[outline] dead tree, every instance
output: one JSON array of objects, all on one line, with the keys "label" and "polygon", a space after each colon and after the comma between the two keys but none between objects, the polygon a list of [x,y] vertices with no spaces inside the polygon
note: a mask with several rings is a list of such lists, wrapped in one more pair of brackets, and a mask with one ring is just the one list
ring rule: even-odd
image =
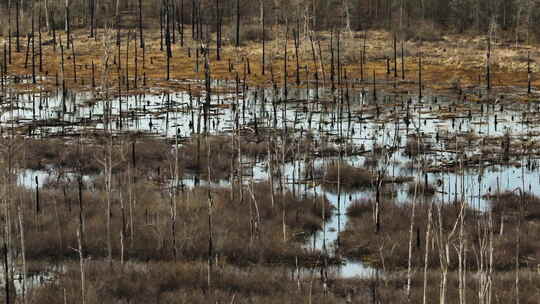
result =
[{"label": "dead tree", "polygon": [[180,15],[179,25],[180,29],[179,28],[180,34],[180,43],[183,48],[184,44],[184,0],[181,0]]},{"label": "dead tree", "polygon": [[487,90],[489,91],[491,88],[491,44],[491,36],[488,36],[488,47],[486,55],[486,82]]},{"label": "dead tree", "polygon": [[139,32],[140,48],[144,48],[143,28],[143,24],[142,5],[142,0],[140,0],[138,1],[139,11]]},{"label": "dead tree", "polygon": [[42,25],[42,16],[41,5],[40,7],[38,19],[38,43],[39,51],[38,49],[39,55],[39,72],[43,72],[43,62],[42,43],[42,35],[41,31]]},{"label": "dead tree", "polygon": [[78,249],[73,249],[79,254],[80,266],[81,286],[81,302],[82,304],[86,304],[85,288],[85,284],[84,257],[82,243],[81,234],[79,230],[77,230]]},{"label": "dead tree", "polygon": [[165,5],[164,17],[166,18],[165,23],[166,21],[165,34],[166,49],[167,65],[167,74],[166,79],[170,81],[170,59],[172,56],[171,38],[170,23],[169,16],[170,18],[169,9],[169,2],[170,1],[166,0]]},{"label": "dead tree", "polygon": [[73,40],[71,41],[72,47],[72,58],[73,68],[74,78],[74,82],[77,83],[76,63],[75,49],[74,45]]},{"label": "dead tree", "polygon": [[532,79],[531,74],[531,70],[530,61],[531,63],[530,56],[530,52],[528,52],[527,55],[527,66],[528,84],[528,94],[531,94],[532,91],[531,84]]},{"label": "dead tree", "polygon": [[261,0],[260,2],[261,10],[261,15],[262,33],[261,37],[262,43],[262,75],[265,75],[265,47],[265,18],[264,1]]},{"label": "dead tree", "polygon": [[[20,237],[21,246],[22,262],[22,291],[23,303],[27,304],[27,274],[26,253],[26,249],[24,236],[23,213],[21,206],[17,206],[17,207],[19,223]],[[36,179],[37,181],[37,177],[36,175]]]},{"label": "dead tree", "polygon": [[236,29],[235,27],[236,35],[236,47],[239,47],[240,45],[240,0],[236,0]]},{"label": "dead tree", "polygon": [[298,28],[295,30],[293,30],[294,42],[295,51],[296,67],[296,85],[299,86],[300,84],[300,74],[299,55],[299,39],[300,39],[299,35]]},{"label": "dead tree", "polygon": [[333,48],[334,41],[333,43],[334,37],[334,31],[332,30],[330,34],[331,34],[330,39],[330,52],[331,56],[330,61],[331,59],[330,66],[330,77],[332,88],[331,88],[333,92],[335,89],[335,78],[334,53],[334,46]]},{"label": "dead tree", "polygon": [[289,31],[288,22],[287,22],[285,35],[284,52],[284,65],[283,69],[284,69],[283,73],[284,89],[284,99],[286,102],[288,95],[288,88],[287,84],[288,80],[287,63],[287,48]]},{"label": "dead tree", "polygon": [[405,71],[404,50],[404,41],[402,38],[401,45],[401,70],[402,80],[405,80]]},{"label": "dead tree", "polygon": [[36,80],[35,61],[35,32],[34,19],[35,21],[34,14],[34,8],[32,3],[31,10],[31,33],[32,53],[32,83],[35,84],[36,84]]},{"label": "dead tree", "polygon": [[20,52],[20,28],[19,19],[20,15],[19,6],[19,1],[15,0],[16,7],[15,11],[16,9],[16,51],[19,52]]},{"label": "dead tree", "polygon": [[216,60],[219,61],[221,60],[220,52],[221,46],[221,14],[220,1],[216,0]]},{"label": "dead tree", "polygon": [[419,58],[418,62],[419,68],[419,102],[421,102],[422,98],[422,53],[423,52],[419,51]]},{"label": "dead tree", "polygon": [[196,38],[196,7],[195,0],[192,0],[192,14],[191,18],[192,26],[192,39],[195,40]]},{"label": "dead tree", "polygon": [[12,41],[12,28],[11,7],[11,0],[8,0],[8,63],[11,64],[11,59]]},{"label": "dead tree", "polygon": [[395,32],[394,34],[393,41],[394,59],[394,78],[396,78],[398,77],[397,66],[397,38]]},{"label": "dead tree", "polygon": [[[121,21],[120,10],[120,0],[117,0],[116,3],[116,9],[115,18],[117,33],[116,42],[119,47],[120,44],[120,38],[121,40],[120,31],[120,25]],[[119,57],[119,61],[120,63],[120,59]]]},{"label": "dead tree", "polygon": [[95,33],[94,34],[94,29],[95,23],[94,25],[95,9],[95,1],[97,0],[88,0],[88,2],[89,8],[88,6],[89,14],[89,19],[90,17],[89,23],[90,29],[90,33],[89,37],[94,37]]},{"label": "dead tree", "polygon": [[70,0],[65,0],[65,30],[67,34],[66,48],[69,49],[70,41],[71,41],[70,32],[70,12],[69,8],[70,4]]}]

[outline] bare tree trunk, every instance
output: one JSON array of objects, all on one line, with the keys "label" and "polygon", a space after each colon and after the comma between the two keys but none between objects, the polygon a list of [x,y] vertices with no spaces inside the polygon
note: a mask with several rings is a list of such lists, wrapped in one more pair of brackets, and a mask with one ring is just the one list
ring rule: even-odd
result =
[{"label": "bare tree trunk", "polygon": [[19,226],[20,232],[21,249],[22,259],[22,271],[23,275],[22,288],[22,293],[23,303],[26,304],[27,302],[26,290],[27,284],[27,276],[26,255],[26,251],[24,235],[23,216],[23,212],[21,209],[20,204],[17,209],[18,211]]},{"label": "bare tree trunk", "polygon": [[236,0],[236,29],[235,27],[236,35],[236,47],[239,47],[240,45],[240,0]]},{"label": "bare tree trunk", "polygon": [[413,236],[415,216],[416,203],[418,187],[418,183],[415,183],[414,189],[414,193],[412,201],[412,209],[410,219],[409,238],[408,257],[407,280],[407,301],[410,302],[411,281],[412,279],[412,260]]},{"label": "bare tree trunk", "polygon": [[264,1],[261,0],[260,2],[261,16],[262,36],[262,53],[261,57],[262,71],[262,75],[265,75],[265,56],[266,48],[265,39],[265,18]]},{"label": "bare tree trunk", "polygon": [[19,20],[20,16],[19,5],[19,0],[15,0],[16,8],[15,7],[16,13],[16,51],[19,52],[20,52],[20,34],[19,30],[20,30]]},{"label": "bare tree trunk", "polygon": [[70,36],[70,11],[69,13],[70,0],[65,0],[65,30],[67,34],[66,48],[69,49],[70,41],[71,37]]},{"label": "bare tree trunk", "polygon": [[486,82],[487,90],[489,91],[491,88],[491,35],[488,35],[488,46],[486,54]]},{"label": "bare tree trunk", "polygon": [[79,257],[80,261],[80,265],[81,285],[81,302],[82,304],[86,304],[85,289],[85,274],[84,259],[82,245],[80,230],[78,228],[77,232],[78,248]]},{"label": "bare tree trunk", "polygon": [[345,15],[345,30],[350,32],[352,31],[351,29],[350,14],[350,10],[348,2],[348,0],[343,0],[343,7]]},{"label": "bare tree trunk", "polygon": [[35,84],[36,84],[36,80],[35,61],[35,31],[34,20],[35,22],[34,14],[34,10],[33,3],[32,1],[31,12],[31,33],[32,53],[32,83]]},{"label": "bare tree trunk", "polygon": [[[208,266],[207,273],[207,287],[211,292],[212,280],[212,271],[213,261],[212,263],[213,257],[213,222],[212,218],[213,212],[213,201],[211,193],[209,187],[208,192],[208,230],[209,228],[208,237],[208,251],[207,268]],[[210,159],[210,154],[211,148],[207,141],[208,147],[207,145],[208,155],[208,159]],[[210,181],[210,165],[208,165],[208,177]]]},{"label": "bare tree trunk", "polygon": [[195,40],[196,38],[196,7],[195,0],[192,0],[192,14],[191,18],[192,26],[192,39]]},{"label": "bare tree trunk", "polygon": [[139,11],[139,31],[140,47],[143,48],[144,48],[143,29],[143,25],[142,6],[142,0],[140,0],[138,1]]},{"label": "bare tree trunk", "polygon": [[38,18],[38,45],[39,51],[38,49],[39,55],[39,72],[42,73],[43,71],[43,61],[42,42],[42,32],[41,34],[42,26],[42,11],[41,6],[40,6]]},{"label": "bare tree trunk", "polygon": [[[105,164],[104,169],[106,176],[105,175],[106,183],[106,190],[107,212],[106,216],[107,220],[107,246],[108,260],[112,267],[112,256],[111,223],[111,219],[112,189],[112,161],[113,141],[111,128],[110,121],[111,118],[107,114],[107,127],[109,135],[104,163]],[[109,107],[107,107],[107,111],[110,111]]]},{"label": "bare tree trunk", "polygon": [[47,30],[47,32],[50,32],[51,28],[50,17],[49,6],[49,2],[48,0],[44,0],[45,14],[45,18]]},{"label": "bare tree trunk", "polygon": [[425,244],[424,266],[423,289],[423,299],[422,303],[425,304],[427,303],[427,278],[428,270],[429,252],[431,237],[432,220],[432,216],[433,202],[431,202],[428,211],[428,219],[426,231]]},{"label": "bare tree trunk", "polygon": [[9,270],[8,255],[8,251],[6,241],[4,241],[3,256],[4,271],[5,289],[5,302],[6,304],[10,304],[11,299],[10,294],[10,277]]},{"label": "bare tree trunk", "polygon": [[[120,41],[121,37],[120,36],[120,0],[116,0],[116,5],[115,20],[117,33],[116,42],[119,47],[120,47]],[[119,65],[117,66],[120,66],[120,54],[118,59]]]},{"label": "bare tree trunk", "polygon": [[120,194],[121,211],[122,217],[122,227],[120,231],[120,259],[121,265],[123,268],[124,264],[124,249],[125,229],[126,225],[125,220],[125,216],[124,201],[123,196],[121,191]]},{"label": "bare tree trunk", "polygon": [[11,18],[12,12],[11,0],[8,0],[8,63],[11,64],[12,41],[12,16]]},{"label": "bare tree trunk", "polygon": [[[181,0],[180,13],[179,19],[180,33],[180,43],[183,48],[184,44],[184,0]],[[221,39],[221,32],[220,34],[220,41]]]},{"label": "bare tree trunk", "polygon": [[[107,236],[107,249],[108,261],[112,267],[112,255],[111,232],[111,220],[112,188],[112,172],[113,134],[111,128],[111,102],[109,99],[109,89],[110,85],[109,80],[109,75],[110,71],[107,62],[109,61],[111,50],[110,43],[112,39],[112,32],[107,29],[105,29],[103,40],[103,50],[104,52],[102,60],[105,64],[103,68],[101,79],[104,95],[104,124],[106,141],[103,153],[103,158],[97,160],[103,167],[105,179],[106,202],[107,206],[106,214]],[[120,55],[118,58],[120,64]]]}]

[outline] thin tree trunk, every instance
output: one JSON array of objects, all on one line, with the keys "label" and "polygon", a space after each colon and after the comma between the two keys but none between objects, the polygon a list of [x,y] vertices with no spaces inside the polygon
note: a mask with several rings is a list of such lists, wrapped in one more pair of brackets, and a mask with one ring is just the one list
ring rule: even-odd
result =
[{"label": "thin tree trunk", "polygon": [[34,10],[33,3],[30,9],[31,9],[31,33],[32,53],[32,83],[35,84],[36,84],[36,80],[35,61],[35,31],[34,20],[35,22],[34,14]]},{"label": "thin tree trunk", "polygon": [[88,11],[89,22],[87,21],[88,24],[90,28],[90,33],[89,37],[91,38],[94,37],[94,21],[93,23],[95,10],[94,8],[95,4],[95,0],[88,0],[88,7],[89,13]]},{"label": "thin tree trunk", "polygon": [[10,304],[11,303],[10,292],[11,292],[10,287],[10,276],[9,272],[8,253],[8,248],[5,240],[4,239],[3,254],[4,270],[5,290],[5,302],[6,304]]},{"label": "thin tree trunk", "polygon": [[265,75],[265,53],[266,49],[265,40],[265,18],[264,1],[260,1],[261,13],[262,34],[262,54],[261,59],[262,63],[262,75]]},{"label": "thin tree trunk", "polygon": [[84,260],[82,244],[81,235],[79,228],[77,231],[78,249],[79,256],[80,262],[80,266],[81,286],[81,302],[82,304],[86,304],[85,287],[85,273]]},{"label": "thin tree trunk", "polygon": [[40,73],[43,72],[43,61],[42,42],[42,31],[41,33],[42,25],[42,14],[41,5],[40,7],[38,21],[38,43],[39,51],[38,49],[39,55],[39,71]]},{"label": "thin tree trunk", "polygon": [[45,14],[45,18],[47,30],[47,32],[50,32],[51,28],[50,17],[49,6],[49,2],[48,0],[44,0]]},{"label": "thin tree trunk", "polygon": [[20,52],[20,29],[19,20],[20,16],[19,5],[19,0],[15,0],[16,8],[15,7],[16,13],[16,51],[19,52]]},{"label": "thin tree trunk", "polygon": [[138,1],[139,11],[139,32],[140,48],[142,48],[144,47],[143,28],[143,24],[142,5],[142,0],[140,0]]},{"label": "thin tree trunk", "polygon": [[70,4],[70,0],[65,0],[65,30],[67,34],[66,48],[69,49],[70,41],[71,41],[70,32],[70,13],[69,8]]},{"label": "thin tree trunk", "polygon": [[235,27],[236,35],[236,47],[239,47],[240,45],[240,1],[238,0],[236,0],[236,29]]},{"label": "thin tree trunk", "polygon": [[25,241],[24,237],[23,212],[20,206],[18,206],[18,217],[19,221],[20,237],[21,244],[22,264],[22,272],[23,276],[22,287],[22,293],[23,303],[26,304],[27,302],[26,290],[27,286],[27,275],[26,256],[26,252]]},{"label": "thin tree trunk", "polygon": [[425,304],[427,303],[427,283],[429,254],[429,250],[431,242],[432,215],[433,203],[432,201],[429,206],[428,213],[428,218],[426,231],[425,242],[425,248],[424,263],[423,286],[423,299],[422,303]]},{"label": "thin tree trunk", "polygon": [[413,236],[415,216],[416,203],[418,187],[418,183],[415,183],[414,188],[414,193],[412,201],[412,209],[410,219],[409,239],[408,256],[407,281],[407,289],[406,287],[407,295],[407,301],[410,302],[411,283],[412,277],[412,262]]}]

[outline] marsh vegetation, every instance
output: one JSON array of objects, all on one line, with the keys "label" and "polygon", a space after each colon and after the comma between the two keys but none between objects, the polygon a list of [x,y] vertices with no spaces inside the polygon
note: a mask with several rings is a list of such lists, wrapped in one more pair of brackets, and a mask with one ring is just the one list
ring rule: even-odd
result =
[{"label": "marsh vegetation", "polygon": [[[2,2],[4,52],[1,62],[0,145],[1,296],[5,303],[395,303],[536,303],[540,292],[540,167],[540,100],[534,18],[537,4],[530,2],[526,11],[519,1],[497,2],[487,14],[480,14],[485,1],[449,1],[425,1],[417,9],[405,1],[336,1],[200,1],[164,0],[155,4],[148,1],[32,1]],[[477,13],[470,19],[460,17],[467,9]],[[342,12],[337,20],[331,10]]]}]

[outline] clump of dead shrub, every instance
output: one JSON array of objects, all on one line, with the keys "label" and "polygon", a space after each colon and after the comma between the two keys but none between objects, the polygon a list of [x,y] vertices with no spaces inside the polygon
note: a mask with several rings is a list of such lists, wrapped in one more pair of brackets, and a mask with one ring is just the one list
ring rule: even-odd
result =
[{"label": "clump of dead shrub", "polygon": [[409,183],[407,189],[409,195],[414,195],[421,196],[430,197],[435,195],[437,190],[435,186],[431,184],[427,184],[424,182],[417,182],[415,183]]},{"label": "clump of dead shrub", "polygon": [[341,188],[346,191],[371,188],[375,186],[377,182],[377,175],[373,172],[367,169],[360,167],[355,167],[345,162],[332,162],[326,167],[317,168],[317,175],[324,181],[324,185],[326,188],[336,190],[339,182]]}]

